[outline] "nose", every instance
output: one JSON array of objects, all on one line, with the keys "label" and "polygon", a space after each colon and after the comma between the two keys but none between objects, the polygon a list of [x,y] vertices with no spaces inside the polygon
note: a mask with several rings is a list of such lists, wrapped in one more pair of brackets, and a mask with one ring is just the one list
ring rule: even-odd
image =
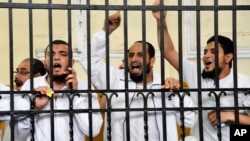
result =
[{"label": "nose", "polygon": [[56,53],[53,55],[53,60],[58,60],[60,57],[60,55]]},{"label": "nose", "polygon": [[15,73],[14,77],[15,79],[19,78],[20,74],[19,73]]},{"label": "nose", "polygon": [[207,51],[204,55],[204,58],[206,58],[210,57],[212,53],[208,51],[208,53]]},{"label": "nose", "polygon": [[134,61],[138,60],[138,56],[136,55],[135,55],[132,57],[132,61]]}]

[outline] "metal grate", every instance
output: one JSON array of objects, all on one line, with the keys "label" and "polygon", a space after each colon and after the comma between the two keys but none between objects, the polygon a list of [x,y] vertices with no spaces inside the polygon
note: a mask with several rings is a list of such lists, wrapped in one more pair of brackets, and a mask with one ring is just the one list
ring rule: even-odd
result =
[{"label": "metal grate", "polygon": [[[30,132],[31,140],[35,140],[34,135],[36,128],[34,125],[35,119],[35,115],[41,113],[50,113],[51,125],[55,124],[53,119],[56,113],[69,113],[70,119],[70,136],[72,141],[74,136],[73,127],[74,113],[89,113],[89,123],[90,127],[89,140],[93,141],[92,124],[92,112],[104,112],[106,115],[107,125],[105,126],[106,136],[102,138],[112,141],[112,113],[120,113],[125,115],[124,124],[124,135],[121,140],[130,141],[130,115],[136,112],[143,114],[144,140],[146,141],[150,140],[148,132],[148,122],[150,114],[160,114],[162,119],[162,125],[158,125],[157,129],[161,129],[163,133],[167,133],[167,122],[166,115],[168,111],[179,111],[181,119],[181,139],[184,140],[185,134],[184,117],[184,112],[193,110],[197,112],[200,138],[200,141],[204,141],[203,126],[203,116],[201,112],[214,109],[218,112],[221,110],[231,110],[235,111],[235,124],[239,124],[239,117],[238,115],[240,110],[249,110],[249,107],[242,107],[238,106],[238,97],[237,92],[244,91],[246,95],[250,92],[248,88],[238,88],[237,73],[238,64],[237,59],[233,59],[234,84],[234,88],[220,88],[218,78],[215,82],[215,88],[202,88],[200,73],[202,68],[201,61],[201,57],[200,53],[202,49],[201,46],[202,35],[201,14],[208,11],[213,13],[213,24],[212,33],[217,36],[220,34],[219,24],[221,23],[219,16],[220,12],[231,12],[229,19],[232,19],[232,28],[227,30],[231,33],[235,48],[238,44],[237,23],[237,12],[242,11],[249,12],[250,6],[248,1],[246,5],[238,4],[236,0],[232,0],[230,4],[221,4],[218,0],[214,0],[213,4],[204,4],[198,0],[194,1],[190,0],[191,6],[180,0],[176,1],[176,4],[163,6],[166,1],[161,0],[161,5],[156,7],[151,5],[147,0],[142,0],[139,5],[130,5],[131,1],[122,0],[121,4],[113,5],[107,0],[100,2],[101,4],[94,4],[90,0],[86,0],[86,4],[83,5],[74,3],[70,0],[65,0],[65,4],[56,3],[52,0],[45,2],[38,3],[31,0],[27,2],[19,3],[10,0],[7,2],[0,2],[0,9],[8,9],[9,37],[9,69],[13,71],[15,52],[13,39],[15,38],[14,34],[15,30],[13,23],[14,21],[13,10],[20,9],[28,10],[29,36],[29,57],[34,58],[33,54],[34,50],[34,16],[33,12],[36,10],[44,10],[48,12],[48,30],[48,43],[52,43],[54,38],[53,13],[54,10],[61,10],[65,12],[67,19],[66,23],[67,27],[67,41],[70,47],[74,45],[72,29],[73,28],[72,21],[73,12],[80,10],[86,11],[86,19],[87,25],[86,30],[86,35],[87,46],[91,47],[91,35],[92,31],[91,14],[94,11],[104,12],[106,20],[109,17],[110,11],[119,10],[123,11],[123,25],[124,48],[121,49],[124,55],[125,64],[127,64],[127,51],[130,45],[128,29],[130,28],[127,23],[129,22],[128,12],[133,11],[141,12],[142,25],[134,25],[141,29],[142,33],[135,32],[135,34],[141,34],[142,40],[146,41],[149,36],[156,36],[155,33],[149,33],[147,27],[147,18],[149,18],[146,13],[153,10],[158,10],[162,11],[167,9],[168,11],[177,13],[178,16],[176,26],[178,42],[178,50],[179,54],[184,54],[185,42],[183,37],[185,33],[183,20],[185,12],[194,12],[195,18],[195,39],[197,48],[195,56],[197,63],[197,88],[184,89],[182,84],[181,89],[171,95],[177,95],[180,99],[180,108],[169,108],[166,106],[165,99],[168,99],[168,95],[165,95],[165,90],[159,89],[159,86],[164,83],[166,77],[165,72],[166,71],[163,50],[160,54],[160,68],[161,84],[158,84],[157,89],[147,88],[147,84],[145,80],[142,89],[129,89],[129,79],[126,74],[124,78],[124,89],[113,89],[112,83],[109,78],[114,74],[110,74],[110,67],[112,59],[110,56],[110,42],[112,40],[106,32],[106,68],[102,71],[106,71],[106,84],[105,89],[101,89],[97,90],[92,88],[92,84],[88,82],[88,89],[75,91],[58,91],[66,94],[69,98],[70,108],[63,110],[54,110],[53,99],[50,104],[51,111],[39,111],[33,110],[32,105],[30,110],[26,111],[18,111],[14,110],[14,99],[13,94],[23,94],[26,96],[34,91],[20,92],[14,91],[13,85],[13,74],[9,76],[10,81],[11,91],[7,92],[11,95],[10,104],[10,111],[6,111],[0,112],[1,116],[6,115],[10,115],[11,141],[15,141],[15,128],[14,130],[15,115],[26,114],[31,118],[31,123],[32,127]],[[107,108],[103,109],[96,109],[92,108],[91,103],[92,99],[89,98],[89,109],[84,109],[72,110],[72,100],[67,93],[87,93],[90,98],[93,93],[101,93],[103,98],[107,99]],[[234,107],[221,107],[220,102],[220,97],[227,94],[229,91],[234,93]],[[193,93],[197,93],[198,107],[187,108],[183,106],[184,104],[183,98]],[[211,108],[204,107],[202,101],[202,93],[209,93],[209,96],[214,97],[216,106]],[[148,99],[154,96],[160,92],[162,107],[151,107],[147,105]],[[122,92],[124,96],[124,107],[113,107],[111,104],[114,99],[119,98]],[[143,99],[143,107],[139,108],[131,108],[131,102],[135,96]],[[87,80],[91,83],[91,59],[90,55],[92,50],[88,49],[88,63]],[[179,80],[183,83],[183,70],[183,66],[182,55],[179,55],[180,64],[179,65]],[[218,140],[222,141],[221,127],[218,125],[217,132]],[[55,141],[54,126],[51,127],[51,141]],[[163,134],[160,138],[165,141],[167,141],[167,134]],[[215,51],[216,61],[218,58],[218,52]],[[124,73],[128,74],[128,69],[125,67]],[[31,88],[33,88],[33,79],[31,79]],[[143,55],[146,52],[144,43]],[[161,21],[161,30],[163,27],[163,21]],[[160,46],[165,45],[162,40]],[[216,39],[216,47],[218,44],[218,39]],[[32,97],[29,98],[34,105]],[[146,78],[145,72],[142,78]],[[53,82],[49,85],[53,88]],[[164,36],[163,29],[161,35]],[[184,92],[184,96],[179,94]],[[237,58],[236,52],[234,57]],[[142,60],[146,60],[145,56]],[[237,47],[234,51],[237,52]],[[216,66],[220,65],[217,62]],[[33,72],[33,67],[30,71]],[[4,90],[2,94],[6,93]]]}]

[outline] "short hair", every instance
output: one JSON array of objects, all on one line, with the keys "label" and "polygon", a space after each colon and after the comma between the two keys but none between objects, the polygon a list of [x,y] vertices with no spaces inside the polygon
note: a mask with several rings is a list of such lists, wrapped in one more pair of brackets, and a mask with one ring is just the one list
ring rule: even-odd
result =
[{"label": "short hair", "polygon": [[[66,41],[62,40],[58,40],[60,39],[52,41],[51,45],[58,44],[56,45],[60,44],[67,45],[69,48],[69,45]],[[45,55],[46,57],[46,53],[49,47],[50,47],[50,43],[49,46],[48,44],[45,50]],[[72,48],[69,49],[71,49],[69,53],[72,55]]]},{"label": "short hair", "polygon": [[154,46],[150,43],[146,41],[136,41],[133,43],[143,43],[141,44],[145,43],[148,47],[148,51],[150,58],[155,57],[155,51]]},{"label": "short hair", "polygon": [[32,65],[33,69],[33,72],[34,74],[39,73],[42,75],[45,75],[46,73],[46,69],[42,61],[41,61],[37,59],[34,59],[33,57],[33,67]]},{"label": "short hair", "polygon": [[[45,75],[46,73],[46,69],[42,61],[38,59],[34,58],[32,60],[32,65],[30,65],[30,68],[33,68],[33,74],[40,73],[41,75]],[[25,61],[29,62],[31,59],[32,58],[27,58],[22,61],[23,62],[27,62]]]},{"label": "short hair", "polygon": [[[232,53],[234,56],[234,42],[230,39],[227,37],[220,35],[218,35],[217,38],[218,38],[218,42],[222,48],[225,54]],[[207,40],[207,44],[216,40],[216,36],[215,35],[211,37]],[[233,58],[229,63],[230,69],[232,66],[232,62]]]},{"label": "short hair", "polygon": [[[227,37],[220,35],[217,36],[218,38],[218,42],[221,46],[225,54],[231,53],[234,54],[234,44],[232,40]],[[207,44],[211,42],[216,40],[216,37],[215,35],[211,37],[207,40]]]}]

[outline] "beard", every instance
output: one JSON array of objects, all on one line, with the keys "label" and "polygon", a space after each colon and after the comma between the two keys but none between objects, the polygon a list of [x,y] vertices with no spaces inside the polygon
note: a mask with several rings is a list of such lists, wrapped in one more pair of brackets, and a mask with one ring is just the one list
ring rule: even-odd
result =
[{"label": "beard", "polygon": [[[203,68],[202,74],[201,74],[204,79],[206,78],[215,79],[216,77],[216,72],[214,68],[212,71],[208,71],[206,72]],[[218,77],[221,72],[221,69],[218,69]]]},{"label": "beard", "polygon": [[23,82],[17,79],[14,80],[16,87],[20,88],[18,87],[21,87],[23,84]]},{"label": "beard", "polygon": [[[53,74],[53,76],[52,80],[56,82],[65,82],[65,78],[66,78],[68,74],[64,74],[58,75]],[[49,70],[46,71],[48,72],[46,73],[51,74]]]},{"label": "beard", "polygon": [[65,82],[65,78],[66,78],[68,74],[64,74],[60,75],[53,75],[53,81],[58,82]]},{"label": "beard", "polygon": [[[130,77],[134,82],[138,83],[143,81],[143,72],[139,75],[138,75],[130,73]],[[150,66],[151,65],[147,64],[146,69],[146,73],[147,75],[150,71]]]}]

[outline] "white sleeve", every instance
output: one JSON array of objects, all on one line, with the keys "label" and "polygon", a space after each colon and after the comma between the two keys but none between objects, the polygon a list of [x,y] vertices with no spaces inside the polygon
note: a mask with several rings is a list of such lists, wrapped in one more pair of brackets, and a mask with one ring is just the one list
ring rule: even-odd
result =
[{"label": "white sleeve", "polygon": [[87,51],[87,48],[83,47],[81,51],[82,51],[82,53],[80,57],[80,61],[79,61],[81,65],[86,72],[88,72],[88,60],[91,59],[90,61],[91,65],[91,79],[95,86],[99,89],[105,89],[107,84],[106,81],[109,80],[110,87],[113,88],[115,81],[117,75],[114,75],[118,72],[117,70],[119,69],[111,67],[110,68],[110,75],[111,73],[110,78],[107,78],[106,71],[107,67],[106,63],[104,63],[102,59],[104,58],[106,50],[106,45],[105,43],[106,39],[106,35],[104,31],[102,31],[95,33],[95,34],[91,40],[91,55],[88,59]]},{"label": "white sleeve", "polygon": [[[30,118],[27,117],[27,115],[15,115],[15,118],[18,120],[15,120],[15,139],[24,138],[24,137],[26,138],[30,133],[31,124],[30,123]],[[15,110],[28,111],[30,110],[31,102],[30,100],[31,94],[26,94],[25,96],[19,95],[15,96],[15,102],[14,104]],[[30,90],[30,80],[27,80],[22,86],[20,91],[26,91]]]},{"label": "white sleeve", "polygon": [[[1,98],[0,99],[0,104],[1,102],[0,107],[0,111],[9,111],[10,109],[10,94],[0,94]],[[10,91],[10,88],[1,83],[0,84],[0,91]],[[0,116],[0,120],[8,120],[9,118],[9,116]]]},{"label": "white sleeve", "polygon": [[[89,118],[89,114],[93,114],[91,115],[92,125],[92,130],[93,136],[95,136],[99,134],[102,124],[103,120],[100,112],[86,112],[88,113],[84,113],[74,114],[74,122],[76,122],[75,126],[76,125],[78,125],[78,127],[83,134],[88,135],[89,135],[89,123],[90,125]],[[80,97],[75,97],[74,100],[73,105],[74,109],[88,109],[90,108],[88,102],[89,104],[88,94],[86,93],[84,94],[80,94]],[[92,105],[91,109],[100,109],[98,101],[97,94],[96,93],[92,93],[91,95]]]},{"label": "white sleeve", "polygon": [[[184,123],[186,127],[191,127],[195,124],[196,120],[196,115],[195,111],[189,110],[191,111],[184,111]],[[194,103],[190,97],[191,96],[185,95],[184,96],[183,104],[184,108],[187,107],[195,107],[194,104]],[[173,100],[171,100],[174,107],[180,107],[180,99],[178,95],[176,93],[174,97],[173,95],[171,98]],[[180,111],[176,111],[176,119],[179,125],[180,123],[181,125],[181,116]],[[180,93],[180,96],[183,96],[183,93]]]},{"label": "white sleeve", "polygon": [[[10,96],[5,96],[7,95],[3,96],[2,96],[0,100],[0,104],[1,102],[0,107],[0,111],[9,111],[10,109]],[[10,116],[8,115],[1,115],[0,117],[0,121],[6,120],[10,120]]]},{"label": "white sleeve", "polygon": [[30,134],[31,123],[30,122],[30,118],[26,118],[21,120],[15,121],[14,132],[15,130],[15,140],[26,138],[28,138],[28,137]]},{"label": "white sleeve", "polygon": [[[31,94],[26,94],[22,95],[20,94],[16,96],[15,97],[15,102],[14,104],[15,110],[23,110],[25,111],[30,110],[31,106],[31,100],[33,100],[29,98],[31,98]],[[28,80],[22,85],[24,86],[22,86],[20,91],[30,91],[30,80]]]},{"label": "white sleeve", "polygon": [[185,58],[183,58],[183,72],[182,70],[183,76],[183,80],[186,81],[190,89],[191,88],[197,88],[198,85],[197,82],[198,84],[197,79],[197,65],[190,61]]}]

